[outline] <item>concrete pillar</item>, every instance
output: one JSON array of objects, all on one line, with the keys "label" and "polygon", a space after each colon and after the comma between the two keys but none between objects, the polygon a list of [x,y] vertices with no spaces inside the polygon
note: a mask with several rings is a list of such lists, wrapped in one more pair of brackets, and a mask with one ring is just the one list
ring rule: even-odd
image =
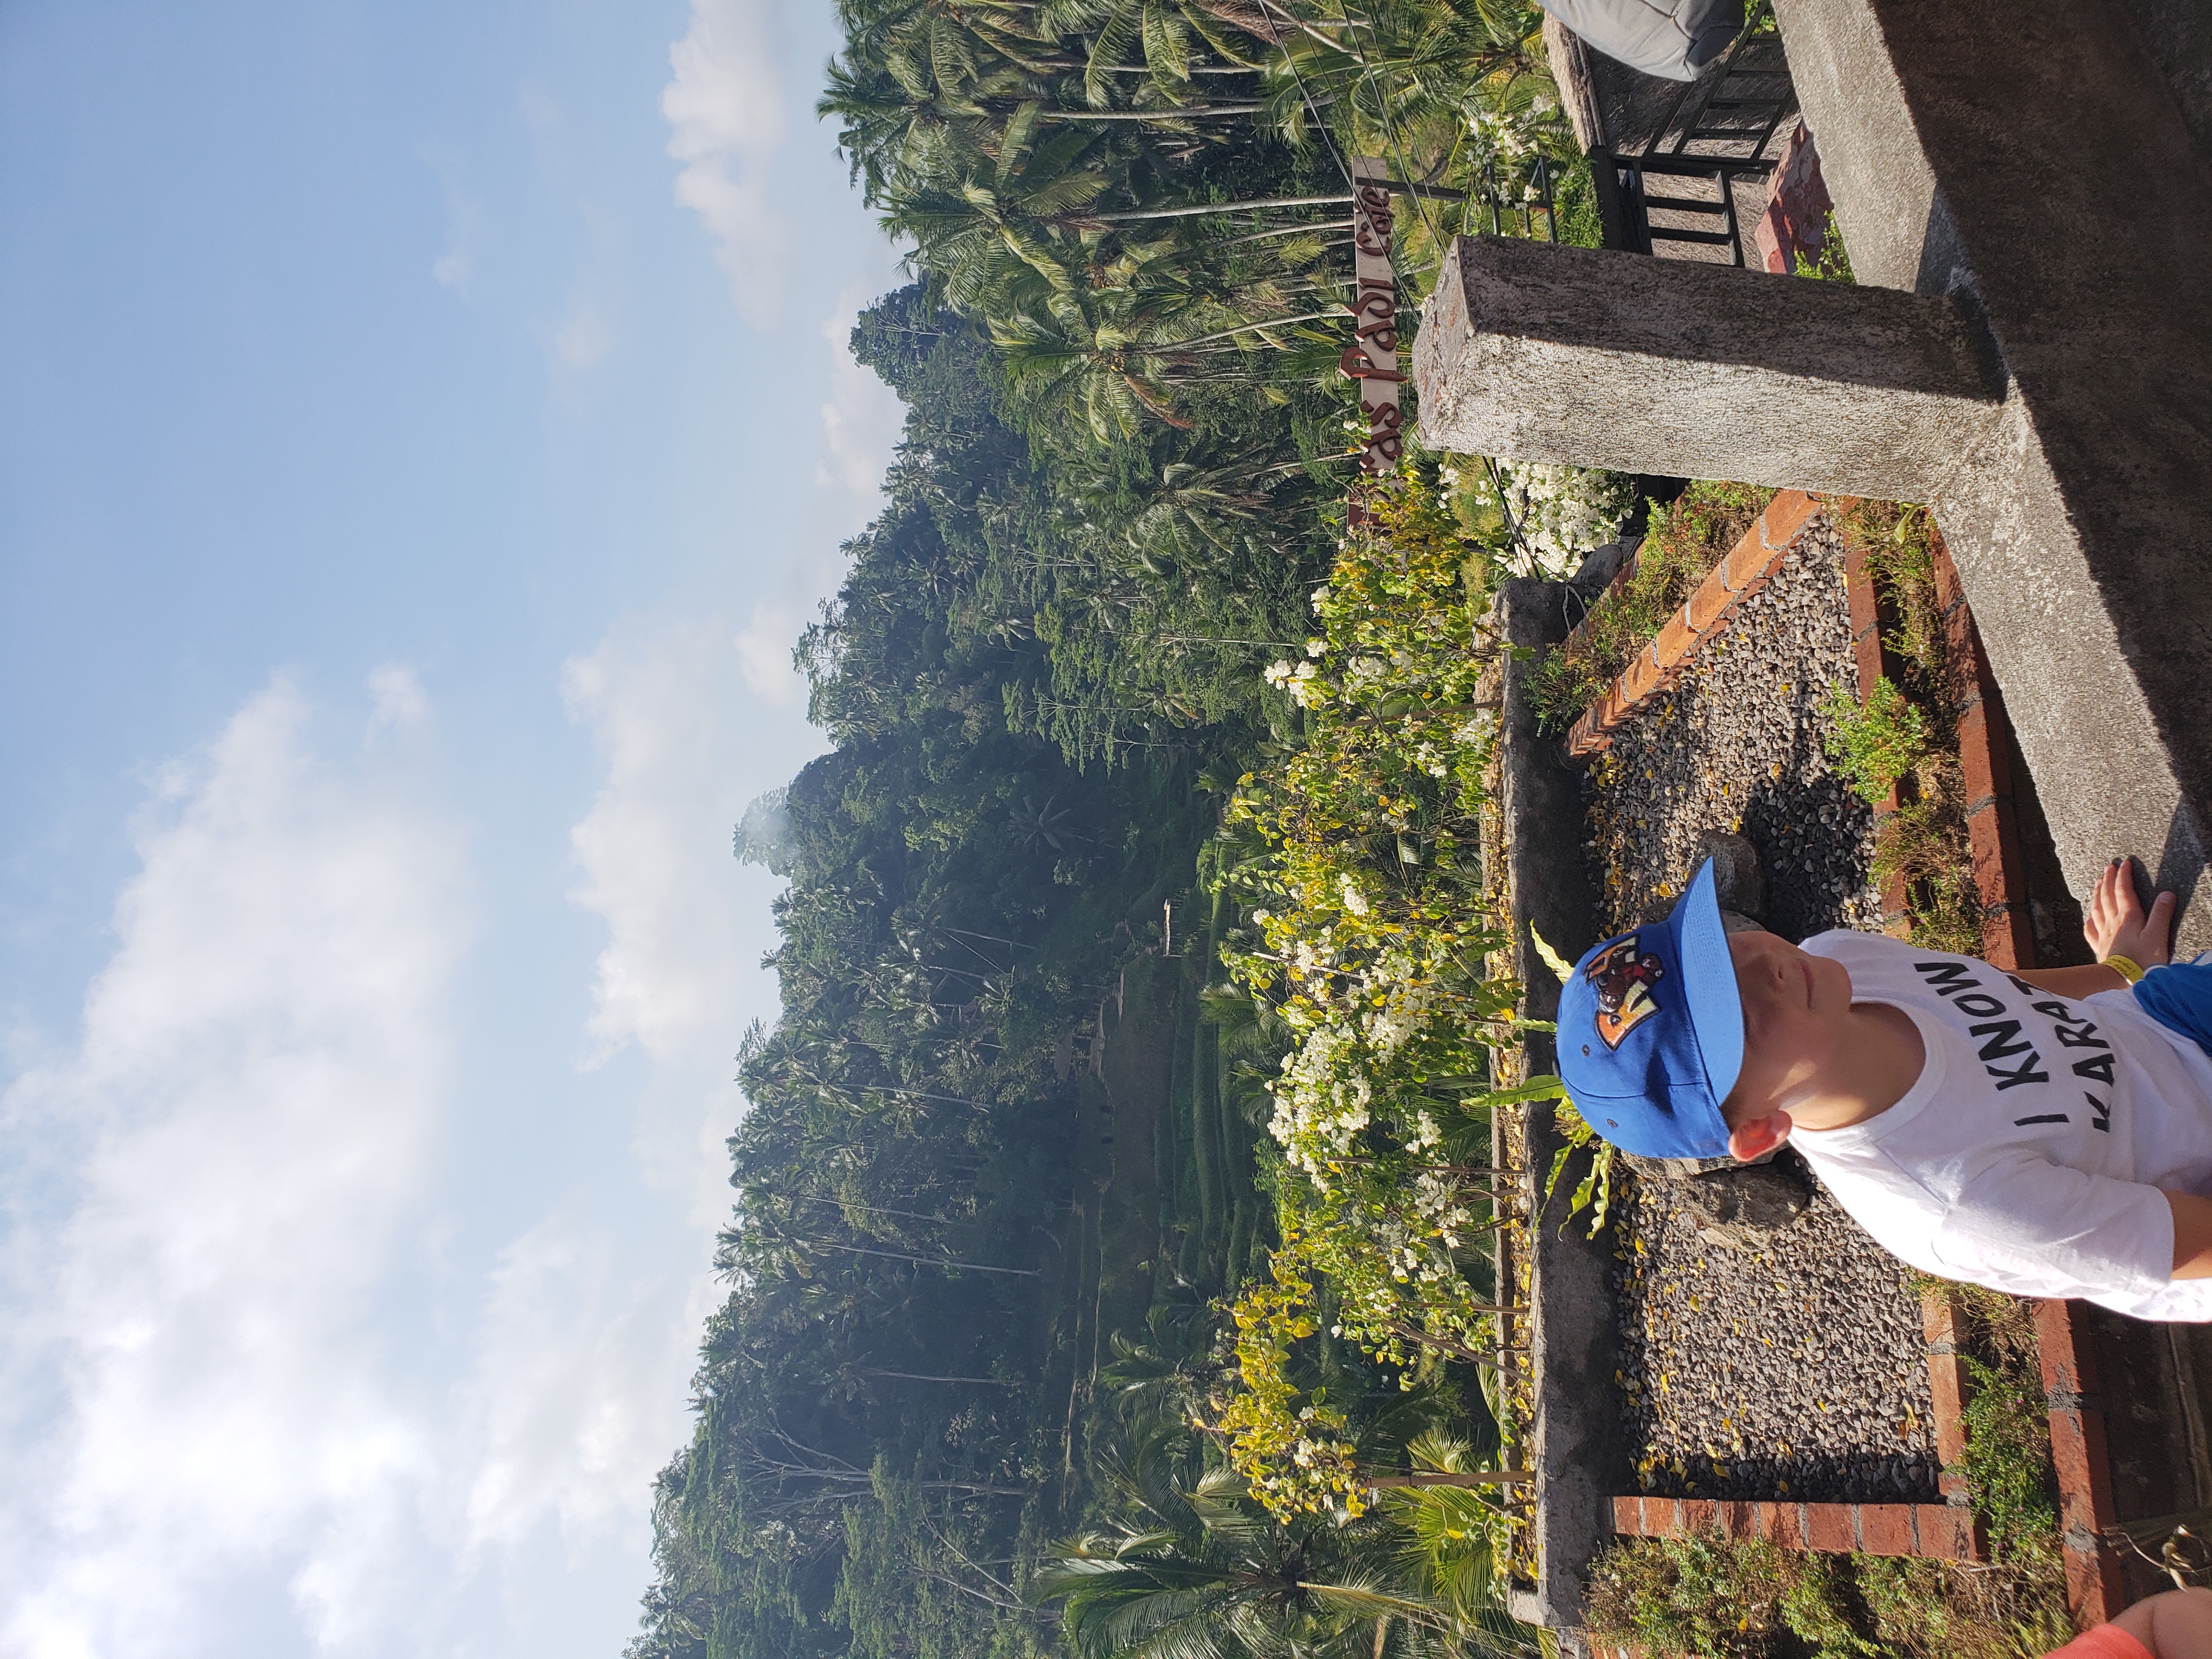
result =
[{"label": "concrete pillar", "polygon": [[[2203,716],[2212,672],[2212,173],[2171,78],[2129,19],[2150,9],[2085,0],[1776,0],[1793,75],[1859,282],[1965,298],[1978,311],[2008,374],[2007,403],[1995,430],[1933,497],[2076,897],[2112,853],[2134,852],[2185,896],[2195,887],[2212,826],[2212,723]],[[2212,949],[2212,905],[2186,910],[2180,934],[2191,946]]]},{"label": "concrete pillar", "polygon": [[1484,235],[1457,240],[1424,313],[1413,354],[1423,441],[1432,447],[1520,460],[1747,482],[1892,499],[1925,500],[1996,427],[2003,383],[1955,301],[1843,284],[1778,281],[1761,271]]}]

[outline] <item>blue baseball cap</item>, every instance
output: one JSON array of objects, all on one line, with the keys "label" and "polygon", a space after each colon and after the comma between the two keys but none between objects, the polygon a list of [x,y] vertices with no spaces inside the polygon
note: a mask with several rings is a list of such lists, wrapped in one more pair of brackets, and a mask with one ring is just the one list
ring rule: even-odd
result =
[{"label": "blue baseball cap", "polygon": [[1736,977],[1716,892],[1713,864],[1707,860],[1668,918],[1605,941],[1582,957],[1561,993],[1557,1037],[1560,1075],[1578,1112],[1597,1133],[1629,1153],[1656,1158],[1714,1158],[1728,1152],[1729,1128],[1720,1108],[1741,1073],[1744,1052],[1744,1024]]}]

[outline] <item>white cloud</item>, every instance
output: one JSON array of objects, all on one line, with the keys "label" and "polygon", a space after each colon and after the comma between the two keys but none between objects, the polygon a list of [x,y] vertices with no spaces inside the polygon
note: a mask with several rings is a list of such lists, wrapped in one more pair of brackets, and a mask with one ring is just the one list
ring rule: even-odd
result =
[{"label": "white cloud", "polygon": [[[3,1099],[10,1207],[40,1217],[6,1238],[9,1401],[42,1401],[44,1412],[11,1425],[32,1443],[0,1501],[9,1577],[0,1646],[30,1656],[191,1651],[203,1635],[193,1617],[210,1584],[273,1570],[288,1576],[299,1619],[319,1640],[341,1644],[380,1619],[381,1565],[435,1458],[431,1433],[389,1379],[374,1309],[422,1200],[447,1083],[448,990],[469,932],[461,832],[425,806],[420,771],[403,756],[328,762],[315,752],[313,714],[297,688],[281,679],[243,707],[204,756],[166,770],[137,843],[142,869],[117,902],[115,954],[88,990],[77,1052],[18,1078]],[[374,691],[380,726],[420,720],[426,705],[410,672],[386,668]]]},{"label": "white cloud", "polygon": [[551,1516],[570,1539],[592,1536],[635,1516],[656,1471],[684,1434],[683,1391],[671,1384],[690,1370],[704,1305],[671,1324],[660,1286],[625,1285],[615,1273],[611,1240],[604,1232],[555,1215],[532,1229],[500,1255],[479,1330],[479,1360],[465,1392],[483,1428],[483,1449],[466,1498],[469,1547],[520,1547],[542,1519]]},{"label": "white cloud", "polygon": [[760,707],[744,690],[750,672],[724,620],[707,618],[619,625],[591,653],[565,665],[562,688],[571,715],[589,728],[606,761],[606,781],[570,838],[581,878],[571,898],[606,923],[607,940],[598,958],[583,1064],[595,1067],[635,1042],[659,1070],[659,1085],[647,1102],[637,1150],[649,1182],[682,1196],[692,1224],[710,1230],[729,1212],[725,1139],[744,1109],[732,1059],[749,1016],[764,1008],[758,964],[765,872],[738,865],[729,839],[746,805],[764,784],[748,753],[758,743]]},{"label": "white cloud", "polygon": [[447,247],[433,260],[432,271],[434,282],[465,300],[469,299],[475,270],[475,250],[482,234],[483,216],[482,204],[456,191],[448,191],[447,204]]},{"label": "white cloud", "polygon": [[797,611],[787,605],[756,603],[749,624],[733,641],[739,659],[740,672],[748,689],[777,708],[791,705],[805,688],[805,681],[793,664],[792,653],[800,629]]},{"label": "white cloud", "polygon": [[406,664],[387,663],[372,671],[366,682],[373,702],[369,728],[371,734],[420,726],[428,717],[428,699],[413,667]]},{"label": "white cloud", "polygon": [[768,170],[784,135],[783,99],[772,11],[763,0],[692,0],[689,32],[670,52],[673,77],[663,92],[661,109],[672,131],[667,154],[683,164],[674,191],[679,204],[697,212],[717,245],[717,260],[730,279],[732,298],[740,314],[757,327],[768,327],[782,290],[782,264],[790,245],[789,228],[769,204]]},{"label": "white cloud", "polygon": [[[649,1001],[673,993],[691,1023],[635,1019],[631,1033],[681,1065],[648,1077],[643,1115],[668,1115],[655,1092],[683,1097],[673,1123],[645,1122],[647,1177],[684,1197],[681,1254],[654,1261],[616,1218],[626,1202],[668,1212],[627,1164],[579,1188],[499,1249],[455,1261],[447,1194],[467,1204],[511,1173],[513,1136],[488,1125],[501,1102],[459,1097],[458,1048],[477,887],[432,765],[435,708],[413,669],[389,663],[368,676],[366,720],[348,734],[283,678],[246,703],[204,750],[159,770],[136,838],[140,869],[116,901],[114,954],[88,990],[77,1041],[54,1043],[0,1096],[0,1644],[9,1659],[162,1659],[236,1651],[238,1630],[292,1627],[299,1650],[333,1655],[473,1650],[471,1586],[489,1568],[534,1605],[586,1567],[624,1594],[640,1582],[650,1477],[684,1433],[684,1379],[714,1287],[705,1233],[727,1210],[720,1139],[737,1114],[726,1057],[744,1015],[729,981],[734,942],[664,913],[726,875],[729,808],[685,775],[729,770],[697,700],[731,696],[734,656],[651,636],[572,666],[571,678],[611,752],[610,787],[589,829],[607,858],[670,859],[673,887],[623,898],[621,867],[599,872],[620,950]],[[701,848],[677,846],[683,823],[696,822]]]},{"label": "white cloud", "polygon": [[901,434],[904,416],[903,405],[874,371],[860,363],[852,355],[848,341],[860,307],[871,296],[868,287],[853,283],[841,294],[836,311],[822,325],[821,334],[832,348],[829,402],[821,406],[820,413],[834,467],[827,463],[817,469],[817,483],[835,483],[856,497],[866,513],[872,514],[880,503],[882,483]]},{"label": "white cloud", "polygon": [[572,830],[572,846],[584,879],[572,896],[580,907],[605,919],[610,937],[598,960],[588,1063],[599,1064],[633,1041],[657,1064],[696,1073],[726,1073],[736,1035],[732,1020],[750,970],[742,949],[728,837],[750,795],[733,749],[742,714],[732,708],[736,656],[723,623],[702,620],[617,628],[591,653],[563,665],[563,695],[572,717],[589,726],[607,763],[607,778],[586,817]]}]

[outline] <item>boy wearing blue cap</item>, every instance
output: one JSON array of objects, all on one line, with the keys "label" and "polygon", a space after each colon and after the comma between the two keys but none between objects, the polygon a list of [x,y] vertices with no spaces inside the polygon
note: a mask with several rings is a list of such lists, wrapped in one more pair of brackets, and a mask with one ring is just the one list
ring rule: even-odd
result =
[{"label": "boy wearing blue cap", "polygon": [[2212,962],[2167,963],[2173,896],[2160,893],[2147,915],[2136,896],[2130,861],[2116,859],[2099,883],[2084,928],[2100,965],[2007,973],[1982,962],[1852,930],[1822,933],[1798,946],[1753,927],[1730,933],[1720,913],[1709,862],[1668,920],[1605,941],[1584,956],[1563,990],[1558,1025],[1561,1076],[1584,1120],[1614,1145],[1643,1156],[1757,1158],[1790,1141],[1876,1242],[1923,1271],[2021,1296],[2082,1297],[2142,1319],[2212,1322]]}]

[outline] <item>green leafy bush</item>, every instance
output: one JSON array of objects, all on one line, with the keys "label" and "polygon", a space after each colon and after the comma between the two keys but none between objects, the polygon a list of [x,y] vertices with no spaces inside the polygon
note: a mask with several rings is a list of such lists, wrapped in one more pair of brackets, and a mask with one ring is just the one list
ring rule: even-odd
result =
[{"label": "green leafy bush", "polygon": [[1586,1610],[1591,1632],[1607,1646],[1632,1643],[1651,1655],[1711,1656],[1713,1659],[1762,1659],[1790,1650],[1824,1659],[1864,1659],[1878,1651],[1855,1627],[1845,1577],[1829,1557],[1782,1550],[1770,1543],[1703,1535],[1682,1539],[1626,1540],[1602,1553],[1592,1569]]},{"label": "green leafy bush", "polygon": [[1931,757],[1933,751],[1925,716],[1887,677],[1878,679],[1863,704],[1838,684],[1832,684],[1821,712],[1836,729],[1824,742],[1828,756],[1870,806],[1886,804],[1891,787]]},{"label": "green leafy bush", "polygon": [[1967,1444],[1964,1469],[1977,1510],[1985,1520],[1993,1549],[2002,1554],[2045,1544],[2057,1534],[2058,1516],[2053,1496],[2047,1406],[2039,1377],[2024,1374],[2025,1367],[1998,1367],[1966,1355],[1962,1359],[1973,1387],[1964,1413]]}]

